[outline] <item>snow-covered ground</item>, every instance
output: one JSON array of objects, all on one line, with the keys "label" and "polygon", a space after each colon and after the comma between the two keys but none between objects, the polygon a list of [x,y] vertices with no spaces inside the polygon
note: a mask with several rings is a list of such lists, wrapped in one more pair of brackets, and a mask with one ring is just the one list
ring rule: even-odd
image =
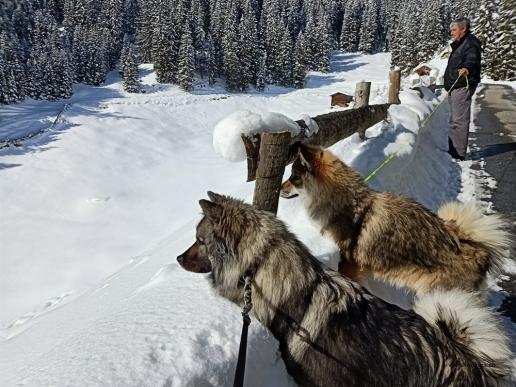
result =
[{"label": "snow-covered ground", "polygon": [[[212,141],[213,129],[220,120],[241,109],[260,114],[275,110],[297,121],[304,113],[312,116],[329,112],[330,94],[338,91],[353,94],[355,83],[362,80],[373,81],[371,103],[386,102],[389,54],[364,55],[335,53],[329,74],[311,73],[305,90],[271,88],[264,93],[227,94],[220,88],[198,87],[193,94],[184,93],[174,86],[158,85],[149,66],[142,66],[145,94],[131,95],[124,93],[115,72],[104,87],[78,86],[57,126],[20,147],[0,149],[0,311],[3,340],[0,344],[0,385],[85,386],[223,386],[232,384],[241,326],[239,309],[213,294],[204,276],[187,272],[178,267],[175,258],[194,241],[194,228],[200,217],[199,199],[209,190],[251,200],[254,183],[246,183],[246,162],[230,163],[215,153]],[[369,184],[377,189],[401,192],[434,209],[447,199],[475,200],[475,193],[469,188],[475,180],[466,164],[455,163],[445,151],[447,105],[441,98],[423,101],[409,91],[401,94],[402,105],[391,107],[390,123],[377,125],[367,131],[368,141],[361,142],[355,135],[331,147],[336,154],[366,175],[384,160],[387,152],[400,152]],[[251,325],[246,378],[249,386],[293,386],[277,351],[277,342],[255,319]],[[48,127],[65,104],[33,101],[0,109],[0,139],[23,137],[28,131]],[[280,201],[279,215],[325,264],[334,265],[335,247],[309,222],[298,200]]]}]

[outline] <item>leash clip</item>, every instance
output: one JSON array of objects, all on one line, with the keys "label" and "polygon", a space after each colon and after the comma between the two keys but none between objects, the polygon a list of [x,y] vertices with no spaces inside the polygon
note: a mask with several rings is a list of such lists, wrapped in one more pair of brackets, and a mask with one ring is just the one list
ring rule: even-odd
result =
[{"label": "leash clip", "polygon": [[250,273],[249,272],[245,274],[244,281],[244,305],[242,311],[242,316],[245,318],[249,318],[248,315],[252,308],[252,297],[251,299],[252,293],[252,277]]}]

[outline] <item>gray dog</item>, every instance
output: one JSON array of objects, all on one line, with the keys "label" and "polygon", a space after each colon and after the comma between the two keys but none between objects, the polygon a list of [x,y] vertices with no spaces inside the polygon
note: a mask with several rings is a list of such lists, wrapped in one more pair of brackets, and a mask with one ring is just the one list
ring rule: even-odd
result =
[{"label": "gray dog", "polygon": [[272,214],[255,209],[241,201],[209,192],[210,201],[200,200],[204,215],[197,228],[197,240],[187,251],[178,257],[179,263],[187,270],[200,273],[210,273],[209,278],[214,288],[220,295],[241,306],[243,302],[243,275],[252,273],[253,314],[277,339],[288,371],[300,386],[404,386],[438,387],[447,386],[500,386],[511,371],[511,355],[506,337],[498,326],[495,316],[478,304],[474,295],[457,290],[426,294],[417,301],[415,309],[417,313],[403,310],[371,295],[357,284],[336,272],[322,267],[305,246]]}]

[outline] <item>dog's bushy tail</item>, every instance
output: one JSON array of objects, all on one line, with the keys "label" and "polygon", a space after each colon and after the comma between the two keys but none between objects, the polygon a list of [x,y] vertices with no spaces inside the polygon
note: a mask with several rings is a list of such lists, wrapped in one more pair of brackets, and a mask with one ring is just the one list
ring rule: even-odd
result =
[{"label": "dog's bushy tail", "polygon": [[460,290],[452,290],[450,291],[436,291],[423,295],[416,300],[414,311],[420,315],[431,325],[442,332],[455,346],[462,347],[466,356],[471,357],[471,361],[483,367],[486,374],[496,382],[501,384],[510,377],[512,368],[513,355],[509,347],[509,340],[503,331],[494,312],[480,304],[478,295],[471,293],[466,293]]},{"label": "dog's bushy tail", "polygon": [[474,242],[482,244],[489,253],[490,259],[490,271],[496,271],[501,269],[504,258],[511,245],[511,240],[509,232],[505,230],[506,225],[504,220],[501,216],[494,214],[484,216],[478,207],[471,203],[465,204],[453,201],[444,204],[438,210],[438,216],[446,222],[454,222],[462,235],[461,236]]}]

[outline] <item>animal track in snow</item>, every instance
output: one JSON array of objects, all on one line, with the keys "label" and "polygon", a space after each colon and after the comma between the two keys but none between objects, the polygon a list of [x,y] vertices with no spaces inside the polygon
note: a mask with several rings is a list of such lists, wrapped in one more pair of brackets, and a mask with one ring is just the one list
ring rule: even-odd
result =
[{"label": "animal track in snow", "polygon": [[110,200],[112,198],[109,196],[105,196],[107,197],[91,197],[85,200],[89,203],[95,203],[93,204],[100,203],[104,203]]}]

